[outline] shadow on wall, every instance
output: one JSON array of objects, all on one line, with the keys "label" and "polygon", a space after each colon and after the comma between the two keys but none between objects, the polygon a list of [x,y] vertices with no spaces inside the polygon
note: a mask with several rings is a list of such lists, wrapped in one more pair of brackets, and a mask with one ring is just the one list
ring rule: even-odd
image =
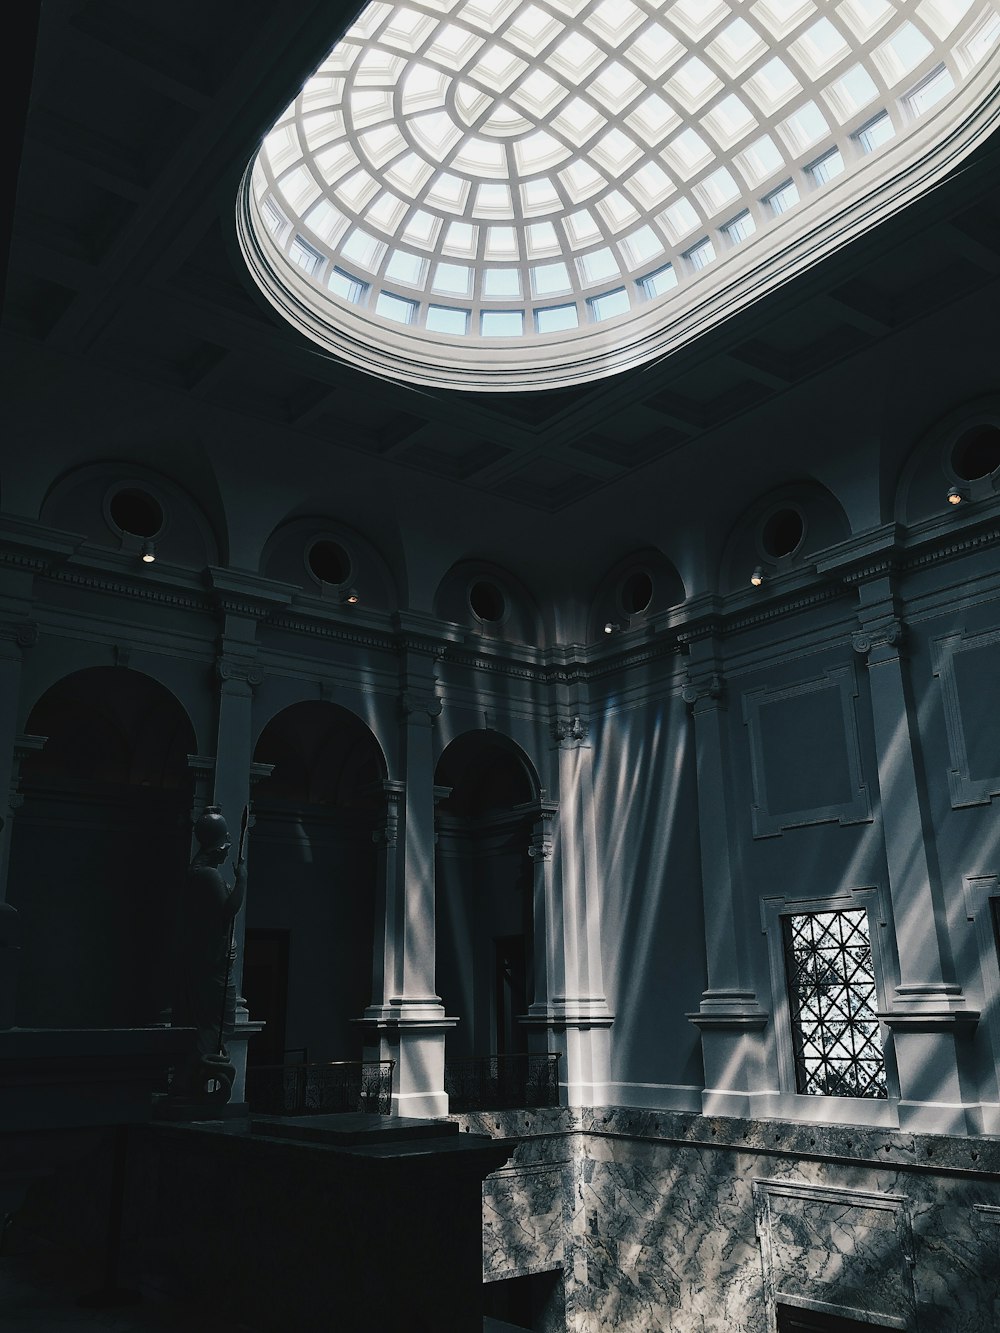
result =
[{"label": "shadow on wall", "polygon": [[181,705],[166,688],[141,673],[122,668],[98,667],[76,672],[51,687],[31,710],[26,733],[48,737],[44,747],[24,760],[21,786],[24,798],[13,832],[8,897],[21,915],[23,940],[16,1022],[22,1026],[128,1026],[156,1022],[169,999],[175,899],[189,858],[192,780],[186,756],[195,750],[195,734]]},{"label": "shadow on wall", "polygon": [[383,819],[385,762],[375,737],[356,715],[327,701],[304,701],[284,709],[267,724],[258,741],[253,760],[274,765],[272,775],[257,784],[247,914],[248,940],[283,932],[287,938],[287,996],[276,993],[274,976],[254,978],[254,961],[249,948],[245,987],[250,1014],[272,1024],[272,1036],[250,1048],[256,1063],[280,1063],[282,1051],[273,1047],[281,1009],[287,1016],[283,1048],[307,1048],[311,1060],[359,1059],[362,1040],[352,1024],[371,1001],[374,929],[376,849],[372,834]]},{"label": "shadow on wall", "polygon": [[448,1012],[462,1020],[448,1038],[448,1059],[525,1052],[528,1048],[526,1030],[517,1022],[533,999],[533,875],[528,850],[534,816],[523,808],[538,796],[538,781],[525,755],[513,742],[496,732],[477,730],[459,736],[444,749],[434,775],[440,798],[437,805],[436,894],[437,988]]}]

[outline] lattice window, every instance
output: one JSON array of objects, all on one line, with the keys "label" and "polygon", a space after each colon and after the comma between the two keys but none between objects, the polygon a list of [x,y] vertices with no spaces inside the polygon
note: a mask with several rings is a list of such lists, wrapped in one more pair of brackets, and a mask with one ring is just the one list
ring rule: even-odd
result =
[{"label": "lattice window", "polygon": [[887,1097],[885,1066],[878,1023],[876,986],[866,910],[858,909],[787,915],[782,917],[797,1089],[802,1094],[879,1098]]}]

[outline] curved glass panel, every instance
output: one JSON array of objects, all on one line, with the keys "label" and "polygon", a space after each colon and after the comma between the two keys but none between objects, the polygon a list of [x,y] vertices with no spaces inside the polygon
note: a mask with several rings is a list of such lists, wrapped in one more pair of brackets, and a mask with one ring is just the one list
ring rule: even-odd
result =
[{"label": "curved glass panel", "polygon": [[665,346],[659,332],[688,312],[716,273],[756,254],[763,263],[805,230],[815,232],[824,194],[831,217],[872,158],[886,157],[933,119],[944,139],[955,121],[946,114],[970,80],[988,87],[1000,50],[1000,0],[463,0],[417,0],[397,6],[375,0],[339,41],[267,135],[244,184],[242,242],[255,276],[278,306],[310,307],[298,326],[352,360],[403,378],[474,388],[540,387],[598,376],[655,355]]}]

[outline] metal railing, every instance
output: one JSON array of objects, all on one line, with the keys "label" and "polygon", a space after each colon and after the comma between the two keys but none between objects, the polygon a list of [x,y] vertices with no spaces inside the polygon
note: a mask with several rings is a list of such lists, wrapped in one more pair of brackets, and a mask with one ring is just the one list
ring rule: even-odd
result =
[{"label": "metal railing", "polygon": [[390,1115],[394,1060],[365,1062],[357,1061],[319,1062],[266,1066],[247,1066],[246,1095],[251,1113],[267,1115],[298,1115],[362,1112]]},{"label": "metal railing", "polygon": [[559,1102],[559,1053],[551,1054],[516,1054],[448,1060],[445,1065],[445,1091],[449,1094],[449,1112],[557,1106]]}]

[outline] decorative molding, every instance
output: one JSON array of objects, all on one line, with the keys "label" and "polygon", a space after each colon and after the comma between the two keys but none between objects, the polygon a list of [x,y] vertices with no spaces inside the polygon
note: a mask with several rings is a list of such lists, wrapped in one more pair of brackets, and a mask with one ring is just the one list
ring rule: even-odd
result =
[{"label": "decorative molding", "polygon": [[687,1019],[702,1031],[763,1031],[770,1019],[769,1012],[760,1005],[755,990],[715,989],[703,993],[698,1011],[686,1013]]},{"label": "decorative molding", "polygon": [[0,645],[9,645],[9,649],[0,647],[0,653],[9,660],[17,661],[22,657],[25,650],[31,647],[37,642],[39,635],[39,627],[36,621],[25,619],[0,623]]},{"label": "decorative molding", "polygon": [[230,655],[224,652],[217,656],[215,663],[216,676],[224,688],[228,685],[247,685],[251,691],[264,682],[265,672],[261,666],[251,660]]},{"label": "decorative molding", "polygon": [[[867,785],[864,778],[856,706],[858,687],[853,664],[827,669],[823,676],[780,688],[763,687],[743,694],[743,722],[747,726],[753,791],[752,819],[754,839],[778,836],[786,829],[833,822],[843,825],[870,822],[873,817]],[[822,806],[803,806],[793,810],[771,812],[763,744],[762,709],[784,700],[797,699],[836,690],[839,700],[846,765],[845,775],[849,793],[845,800]],[[820,764],[821,757],[800,752],[799,758]]]},{"label": "decorative molding", "polygon": [[725,683],[722,674],[717,671],[713,671],[709,674],[694,675],[690,670],[686,675],[686,681],[681,692],[684,702],[693,708],[698,702],[706,700],[719,701],[723,699],[725,692]]},{"label": "decorative molding", "polygon": [[906,629],[902,620],[896,616],[885,621],[865,627],[852,633],[851,640],[854,651],[860,655],[867,656],[874,650],[882,648],[900,648],[906,637]]},{"label": "decorative molding", "polygon": [[126,644],[116,643],[113,648],[114,656],[114,663],[116,667],[127,669],[131,660],[132,650],[132,645]]},{"label": "decorative molding", "polygon": [[408,688],[403,690],[399,697],[401,712],[404,718],[418,723],[424,719],[429,723],[442,714],[443,702],[432,688]]},{"label": "decorative molding", "polygon": [[[955,669],[956,658],[966,652],[992,647],[1000,662],[1000,629],[967,635],[960,631],[932,641],[933,661],[933,674],[939,679],[945,719],[950,761],[948,778],[952,808],[956,809],[979,805],[989,805],[994,798],[1000,795],[1000,753],[996,757],[996,766],[993,773],[985,777],[972,778],[965,727]],[[989,701],[996,707],[995,697]]]},{"label": "decorative molding", "polygon": [[225,613],[258,619],[266,619],[277,609],[288,606],[296,593],[301,591],[299,586],[266,579],[250,571],[209,566],[203,572],[204,581],[211,590],[215,607]]},{"label": "decorative molding", "polygon": [[589,722],[580,715],[556,717],[550,724],[553,738],[561,748],[572,748],[586,742],[589,734]]},{"label": "decorative molding", "polygon": [[[915,1262],[910,1200],[903,1195],[857,1189],[820,1187],[793,1180],[769,1180],[753,1179],[755,1227],[761,1253],[767,1330],[777,1329],[777,1304],[915,1333],[917,1326],[913,1270]],[[829,1234],[834,1230],[841,1239],[837,1246],[838,1264],[829,1265]],[[816,1251],[825,1247],[821,1283],[814,1274]],[[885,1222],[874,1220],[885,1214]]]}]

